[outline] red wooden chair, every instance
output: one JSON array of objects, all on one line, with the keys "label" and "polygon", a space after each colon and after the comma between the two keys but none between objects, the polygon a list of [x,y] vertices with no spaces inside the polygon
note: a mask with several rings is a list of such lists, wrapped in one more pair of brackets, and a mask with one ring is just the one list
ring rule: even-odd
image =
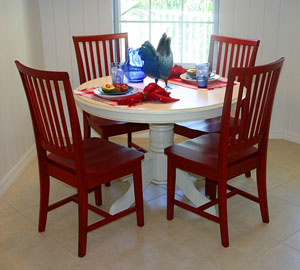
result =
[{"label": "red wooden chair", "polygon": [[[118,145],[100,138],[88,138],[82,139],[79,122],[68,73],[62,72],[41,71],[27,67],[16,61],[26,94],[31,114],[35,138],[38,159],[40,179],[40,197],[39,232],[45,231],[48,212],[71,201],[78,203],[78,220],[79,224],[78,239],[78,255],[82,258],[86,253],[87,233],[119,218],[136,211],[138,227],[144,225],[141,167],[142,153],[124,146]],[[135,206],[114,215],[108,213],[88,203],[88,193],[96,189],[100,189],[102,184],[110,180],[118,178],[129,174],[133,174],[135,194]],[[75,188],[76,194],[49,205],[50,176],[55,178]],[[88,209],[105,218],[95,223],[88,225]],[[63,106],[63,100],[67,105],[67,110]],[[64,89],[65,97],[61,95]]]},{"label": "red wooden chair", "polygon": [[[242,39],[215,35],[211,35],[209,56],[210,70],[212,70],[215,66],[216,73],[223,77],[228,77],[228,72],[231,67],[251,67],[255,65],[256,57],[260,41],[256,40]],[[206,134],[220,131],[221,117],[216,117],[208,119],[188,122],[175,123],[174,127],[174,133],[190,138],[194,138]],[[215,192],[214,186],[207,179],[206,184],[206,195],[208,195],[212,198],[214,198]],[[251,171],[245,173],[246,177],[251,177]]]},{"label": "red wooden chair", "polygon": [[[258,40],[253,40],[234,38],[222,36],[213,35],[211,36],[209,56],[210,70],[212,70],[215,66],[216,73],[223,77],[228,77],[228,73],[231,67],[251,67],[255,65],[256,56],[260,41]],[[221,117],[212,118],[198,121],[176,123],[174,126],[174,133],[190,138],[195,138],[204,134],[215,132],[218,132],[220,129]]]},{"label": "red wooden chair", "polygon": [[[104,76],[109,76],[110,70],[110,62],[120,62],[122,57],[122,52],[126,53],[128,46],[128,33],[119,33],[117,34],[98,35],[90,36],[73,36],[73,40],[75,48],[79,74],[81,84],[87,81]],[[149,128],[149,124],[131,123],[119,121],[115,121],[91,115],[83,111],[84,119],[84,134],[85,138],[90,137],[91,129],[92,127],[103,139],[107,139],[112,136],[127,134],[127,138],[128,147],[133,147],[143,152],[146,152],[146,150],[132,142],[132,132],[135,132],[145,130]]]},{"label": "red wooden chair", "polygon": [[[165,153],[168,158],[167,210],[167,219],[172,220],[174,215],[174,204],[220,224],[222,245],[227,248],[229,244],[227,214],[227,198],[237,194],[259,203],[263,222],[269,223],[266,184],[266,167],[269,130],[274,96],[284,57],[275,62],[267,65],[245,68],[232,68],[229,72],[221,122],[221,128],[220,133],[210,133],[166,148]],[[175,199],[175,175],[176,168],[199,175],[203,176],[216,182],[218,186],[218,198],[207,203],[197,208]],[[227,184],[227,180],[256,168],[258,197]],[[232,98],[235,77],[239,78],[240,83],[237,102],[232,125],[230,125]],[[218,203],[219,217],[203,211]]]}]

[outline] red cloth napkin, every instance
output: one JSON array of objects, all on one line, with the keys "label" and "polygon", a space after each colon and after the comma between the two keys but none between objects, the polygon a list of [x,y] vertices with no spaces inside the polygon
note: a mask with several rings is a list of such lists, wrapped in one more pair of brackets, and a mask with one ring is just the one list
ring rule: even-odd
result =
[{"label": "red cloth napkin", "polygon": [[171,98],[170,95],[171,93],[166,91],[166,90],[155,83],[150,83],[144,88],[143,92],[138,93],[127,97],[121,98],[123,99],[118,100],[118,105],[123,105],[134,106],[138,104],[142,103],[146,101],[154,101],[158,100],[163,103],[174,102],[172,101],[177,101],[180,99]]},{"label": "red cloth napkin", "polygon": [[169,73],[169,78],[179,78],[179,76],[187,71],[188,70],[184,68],[180,65],[175,64],[172,68],[170,74]]}]

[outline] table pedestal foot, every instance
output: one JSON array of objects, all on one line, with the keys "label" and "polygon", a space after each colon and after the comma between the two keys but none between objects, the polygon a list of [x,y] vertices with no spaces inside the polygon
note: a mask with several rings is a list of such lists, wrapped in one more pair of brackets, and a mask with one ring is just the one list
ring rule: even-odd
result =
[{"label": "table pedestal foot", "polygon": [[[133,183],[132,183],[126,193],[119,199],[113,203],[110,209],[109,213],[111,214],[115,214],[119,212],[127,209],[133,204],[135,200],[134,195],[134,187]],[[146,187],[150,184],[153,179],[154,164],[154,160],[150,153],[147,153],[144,160],[142,164],[142,176],[143,184],[142,182],[143,191],[144,191]]]},{"label": "table pedestal foot", "polygon": [[[194,184],[195,178],[187,173],[177,168],[176,173],[176,184],[188,199],[197,207],[198,207],[210,201],[197,190]],[[207,212],[214,215],[216,214],[215,207],[211,207],[206,210],[206,212]]]}]

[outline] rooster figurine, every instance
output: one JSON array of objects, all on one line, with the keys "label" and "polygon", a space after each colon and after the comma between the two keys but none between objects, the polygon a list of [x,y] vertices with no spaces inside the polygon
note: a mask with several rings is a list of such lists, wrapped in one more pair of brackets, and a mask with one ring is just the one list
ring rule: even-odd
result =
[{"label": "rooster figurine", "polygon": [[170,45],[171,43],[171,38],[166,36],[168,35],[165,32],[161,38],[159,42],[158,46],[156,50],[153,46],[149,41],[144,42],[140,49],[139,47],[139,52],[144,63],[143,69],[146,75],[152,78],[154,78],[156,83],[160,79],[164,80],[167,88],[167,83],[169,75],[173,65],[173,56]]}]

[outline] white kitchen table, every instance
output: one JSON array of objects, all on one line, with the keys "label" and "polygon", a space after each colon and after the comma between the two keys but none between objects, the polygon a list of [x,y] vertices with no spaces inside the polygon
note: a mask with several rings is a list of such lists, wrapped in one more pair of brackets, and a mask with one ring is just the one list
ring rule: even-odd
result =
[{"label": "white kitchen table", "polygon": [[[164,154],[164,149],[173,144],[173,136],[174,138],[173,125],[176,122],[181,122],[205,119],[221,115],[225,90],[225,87],[219,88],[212,90],[201,89],[197,90],[178,85],[170,84],[171,97],[180,99],[179,101],[164,104],[159,102],[150,102],[130,107],[122,105],[113,106],[109,104],[86,97],[74,94],[76,102],[81,109],[93,115],[114,120],[139,123],[149,123],[150,129],[149,133],[150,139],[150,149],[146,154],[142,166],[143,190],[151,181],[156,184],[166,184],[167,176],[167,160]],[[177,170],[176,175],[176,183],[187,198],[197,206],[207,203],[209,200],[198,191],[194,185],[195,178],[181,170]],[[127,192],[111,206],[110,213],[114,214],[129,207],[134,201],[133,185],[131,185]],[[105,83],[111,83],[111,77],[107,76],[87,82],[79,86],[76,90],[94,87],[99,87]],[[154,80],[146,79],[144,83],[131,84],[131,86],[142,88]],[[234,85],[233,99],[236,99],[238,85]],[[214,214],[215,209],[212,207],[206,211]]]}]

